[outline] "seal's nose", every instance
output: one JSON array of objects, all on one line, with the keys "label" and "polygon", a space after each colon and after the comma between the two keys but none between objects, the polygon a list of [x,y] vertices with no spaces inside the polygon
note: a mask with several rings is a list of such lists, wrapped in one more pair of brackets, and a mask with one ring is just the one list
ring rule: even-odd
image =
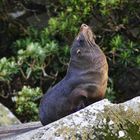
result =
[{"label": "seal's nose", "polygon": [[84,24],[82,24],[80,28],[81,32],[83,29],[87,29],[88,27],[88,25]]}]

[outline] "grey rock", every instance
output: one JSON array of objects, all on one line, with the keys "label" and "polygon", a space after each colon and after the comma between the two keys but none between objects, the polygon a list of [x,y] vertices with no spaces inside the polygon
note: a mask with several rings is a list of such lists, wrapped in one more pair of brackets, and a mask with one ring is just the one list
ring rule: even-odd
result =
[{"label": "grey rock", "polygon": [[1,126],[0,129],[0,140],[2,139],[2,140],[10,138],[13,136],[16,137],[16,136],[26,132],[28,132],[32,130],[36,129],[42,126],[43,125],[39,122],[28,122],[30,123],[26,123],[15,125]]},{"label": "grey rock", "polygon": [[[114,125],[118,126],[117,125],[118,122],[126,119],[135,121],[139,121],[140,119],[140,96],[138,97],[132,99],[132,100],[119,104],[114,104],[110,103],[107,99],[102,100],[91,105],[75,113],[61,119],[48,125],[32,131],[13,137],[9,138],[9,140],[59,140],[63,140],[72,139],[76,140],[81,139],[92,139],[96,138],[94,134],[94,132],[96,133],[97,128],[99,129],[103,127],[103,124],[108,123],[109,127],[111,127]],[[118,137],[124,137],[125,135],[124,131],[120,130],[119,132],[118,130]],[[109,119],[106,118],[109,117]],[[115,129],[114,132],[115,134]]]},{"label": "grey rock", "polygon": [[47,0],[31,0],[32,3],[34,3],[42,5],[46,5],[47,4]]},{"label": "grey rock", "polygon": [[33,15],[31,16],[26,19],[29,25],[30,25],[35,28],[40,29],[44,29],[42,28],[47,27],[49,17],[48,19],[48,17],[47,13],[43,13],[39,15]]},{"label": "grey rock", "polygon": [[23,11],[19,11],[8,13],[8,15],[14,19],[18,18],[24,15],[26,12],[24,9]]},{"label": "grey rock", "polygon": [[9,109],[0,103],[0,126],[5,126],[9,125],[20,124],[21,123],[14,115]]}]

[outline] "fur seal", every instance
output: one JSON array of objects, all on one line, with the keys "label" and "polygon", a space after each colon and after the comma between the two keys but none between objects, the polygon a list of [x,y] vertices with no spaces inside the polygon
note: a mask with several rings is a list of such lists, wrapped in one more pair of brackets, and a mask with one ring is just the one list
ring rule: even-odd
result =
[{"label": "fur seal", "polygon": [[93,34],[91,29],[88,25],[84,24],[82,24],[80,28],[80,30],[73,42],[70,54],[71,54],[70,59],[69,65],[65,76],[62,80],[49,90],[45,93],[40,103],[39,111],[39,115],[42,125],[46,125],[63,117],[83,108],[86,106],[90,105],[90,104],[102,99],[104,97],[107,86],[108,76],[108,66],[106,58],[103,52],[95,42]]}]

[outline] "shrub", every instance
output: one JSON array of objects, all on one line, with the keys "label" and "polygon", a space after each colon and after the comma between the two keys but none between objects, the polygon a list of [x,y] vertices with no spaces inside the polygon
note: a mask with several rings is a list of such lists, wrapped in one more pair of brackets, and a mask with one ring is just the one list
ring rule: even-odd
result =
[{"label": "shrub", "polygon": [[[24,5],[26,6],[33,2],[29,1],[24,2],[22,1],[10,1],[4,0],[0,2],[0,30],[1,42],[0,49],[1,47],[0,59],[0,79],[1,85],[0,90],[4,91],[4,95],[6,95],[10,92],[10,97],[17,96],[11,93],[20,91],[22,87],[26,85],[31,87],[40,87],[44,93],[50,87],[62,79],[65,75],[68,64],[69,58],[69,48],[66,46],[71,44],[74,38],[78,32],[81,24],[85,23],[91,26],[96,35],[96,41],[101,47],[105,53],[107,57],[109,65],[109,76],[113,82],[109,81],[109,85],[107,91],[107,97],[112,101],[117,100],[116,95],[121,89],[116,88],[115,84],[122,78],[122,73],[126,71],[126,69],[134,67],[135,68],[140,66],[140,58],[139,54],[140,52],[139,41],[140,37],[139,16],[139,1],[121,0],[90,0],[92,1],[86,0],[74,0],[68,1],[64,0],[56,1],[47,0],[47,12],[50,17],[47,27],[41,30],[35,29],[24,24],[18,20],[9,18],[8,13],[6,9],[10,4],[14,4],[13,7],[17,9],[17,4]],[[8,92],[4,89],[5,83],[9,88]],[[5,46],[2,41],[5,37],[7,45]]]},{"label": "shrub", "polygon": [[18,92],[17,96],[13,97],[12,99],[16,104],[16,112],[19,117],[22,121],[34,121],[38,120],[38,101],[42,95],[42,93],[41,89],[37,87],[35,88],[31,88],[27,86],[23,86],[22,90]]},{"label": "shrub", "polygon": [[14,74],[16,74],[18,71],[18,67],[15,61],[13,60],[7,59],[6,57],[2,57],[4,58],[0,59],[0,81],[6,82],[10,82]]}]

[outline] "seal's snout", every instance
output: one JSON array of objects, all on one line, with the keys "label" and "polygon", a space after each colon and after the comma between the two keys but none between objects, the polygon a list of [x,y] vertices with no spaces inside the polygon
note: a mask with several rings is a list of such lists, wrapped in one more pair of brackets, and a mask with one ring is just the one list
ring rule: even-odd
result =
[{"label": "seal's snout", "polygon": [[89,26],[85,24],[82,24],[81,26],[82,28],[87,27]]},{"label": "seal's snout", "polygon": [[87,30],[88,29],[88,25],[84,24],[82,24],[80,28],[80,31]]},{"label": "seal's snout", "polygon": [[86,39],[90,40],[90,41],[94,42],[94,38],[93,40],[94,37],[91,29],[88,25],[84,24],[82,24],[80,28],[80,31],[77,38],[78,40],[81,33],[85,38]]}]

